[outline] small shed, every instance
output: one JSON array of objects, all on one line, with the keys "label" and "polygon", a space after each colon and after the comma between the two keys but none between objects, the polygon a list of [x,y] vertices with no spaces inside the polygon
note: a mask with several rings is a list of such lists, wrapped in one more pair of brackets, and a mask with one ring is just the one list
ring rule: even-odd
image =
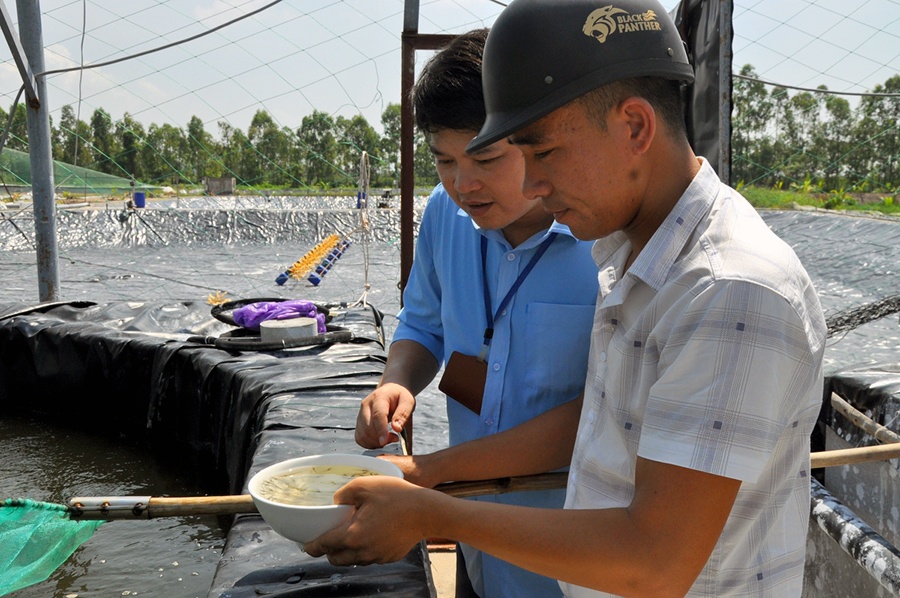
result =
[{"label": "small shed", "polygon": [[236,181],[235,177],[208,177],[204,179],[205,188],[207,194],[212,196],[221,195],[233,195],[236,187]]}]

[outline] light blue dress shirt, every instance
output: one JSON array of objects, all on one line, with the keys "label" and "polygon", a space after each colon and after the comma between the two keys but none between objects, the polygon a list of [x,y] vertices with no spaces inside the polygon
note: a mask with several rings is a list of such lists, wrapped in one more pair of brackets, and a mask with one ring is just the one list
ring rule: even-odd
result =
[{"label": "light blue dress shirt", "polygon": [[[393,340],[412,340],[426,347],[442,365],[455,350],[468,355],[479,355],[487,322],[484,303],[480,236],[488,238],[486,268],[493,313],[541,243],[552,232],[559,233],[512,298],[505,310],[496,316],[488,358],[488,373],[480,416],[447,397],[450,445],[458,444],[509,429],[578,396],[584,388],[591,329],[598,290],[597,267],[591,256],[591,243],[575,239],[566,227],[557,223],[512,249],[500,231],[480,229],[451,199],[440,184],[432,192],[420,223],[413,267],[404,294],[404,304]],[[484,598],[498,598],[508,596],[544,598],[561,595],[557,582],[511,565],[484,553],[467,564],[471,575],[481,565],[482,577],[471,581]],[[524,492],[478,498],[487,501],[538,507],[563,508],[565,490],[541,492]],[[466,550],[467,561],[473,560],[471,550]]]}]

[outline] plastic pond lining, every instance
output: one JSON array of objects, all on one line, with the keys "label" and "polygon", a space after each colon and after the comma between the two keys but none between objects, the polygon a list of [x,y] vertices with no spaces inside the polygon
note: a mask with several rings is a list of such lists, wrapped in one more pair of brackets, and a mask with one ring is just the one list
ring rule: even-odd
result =
[{"label": "plastic pond lining", "polygon": [[[353,438],[358,402],[377,385],[386,359],[381,315],[376,308],[332,305],[333,324],[353,333],[350,341],[273,351],[227,350],[191,339],[221,335],[233,327],[211,317],[209,306],[201,303],[122,303],[61,302],[43,305],[0,304],[0,412],[22,412],[67,420],[87,429],[118,432],[146,442],[156,456],[188,460],[210,494],[243,493],[249,476],[268,465],[291,457],[332,452],[362,453]],[[889,596],[900,588],[900,554],[895,547],[899,524],[891,508],[900,499],[895,465],[890,461],[814,472],[825,487],[814,481],[809,535],[806,584],[808,593],[837,586],[856,595]],[[236,598],[256,596],[434,596],[427,548],[421,543],[399,563],[353,568],[333,567],[324,559],[311,559],[295,544],[275,534],[258,515],[240,515],[234,519],[208,594],[209,598]],[[834,391],[877,420],[895,427],[900,423],[900,370],[896,364],[867,364],[833,372],[826,381],[826,398]],[[812,440],[814,451],[872,443],[824,402],[820,425]],[[860,483],[873,490],[860,497]]]},{"label": "plastic pond lining", "polygon": [[[0,412],[27,412],[35,416],[61,417],[89,429],[114,430],[145,441],[156,456],[178,456],[191,462],[211,494],[245,492],[245,483],[253,473],[273,463],[296,456],[338,452],[363,453],[353,439],[358,403],[377,385],[386,358],[380,312],[372,307],[332,307],[333,324],[352,331],[352,341],[277,351],[228,351],[186,340],[197,335],[221,334],[228,326],[212,319],[206,303],[94,304],[83,302],[40,306],[0,305]],[[273,596],[370,596],[423,597],[435,595],[424,542],[397,563],[364,567],[333,567],[324,559],[310,559],[296,544],[274,533],[259,515],[240,515],[233,520],[209,593],[210,598]]]}]

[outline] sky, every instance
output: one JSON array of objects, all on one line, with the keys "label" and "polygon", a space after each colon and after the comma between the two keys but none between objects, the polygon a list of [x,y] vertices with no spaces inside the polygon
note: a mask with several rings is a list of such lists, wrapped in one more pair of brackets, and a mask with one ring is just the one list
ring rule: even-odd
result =
[{"label": "sky", "polygon": [[[55,123],[63,105],[69,104],[86,123],[96,108],[103,108],[117,121],[127,113],[144,125],[165,123],[184,128],[192,116],[199,116],[208,132],[218,136],[220,121],[245,131],[257,110],[266,110],[279,125],[296,129],[314,109],[349,118],[360,113],[379,131],[381,114],[390,103],[400,103],[400,46],[405,0],[284,0],[254,15],[198,39],[113,65],[77,72],[48,75],[48,100]],[[900,72],[900,0],[734,0],[733,72],[751,63],[760,79],[801,87],[825,85],[836,92],[867,92]],[[190,38],[270,4],[273,0],[40,0],[46,71],[114,60]],[[420,0],[420,33],[457,33],[491,25],[508,0]],[[5,44],[0,47],[0,106],[8,110],[22,82]],[[1,1],[19,30],[15,0]],[[677,0],[661,0],[667,11],[678,5]],[[430,53],[418,52],[417,67],[424,63]]]}]

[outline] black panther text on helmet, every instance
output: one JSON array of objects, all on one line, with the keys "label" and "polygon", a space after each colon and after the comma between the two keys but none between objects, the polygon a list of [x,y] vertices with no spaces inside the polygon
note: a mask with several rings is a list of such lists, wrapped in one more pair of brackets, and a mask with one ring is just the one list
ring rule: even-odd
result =
[{"label": "black panther text on helmet", "polygon": [[617,80],[646,76],[693,82],[693,72],[683,43],[671,18],[656,0],[513,0],[502,12],[491,29],[484,50],[482,75],[487,115],[484,126],[466,149],[470,151],[481,149],[528,125],[591,90]]}]

